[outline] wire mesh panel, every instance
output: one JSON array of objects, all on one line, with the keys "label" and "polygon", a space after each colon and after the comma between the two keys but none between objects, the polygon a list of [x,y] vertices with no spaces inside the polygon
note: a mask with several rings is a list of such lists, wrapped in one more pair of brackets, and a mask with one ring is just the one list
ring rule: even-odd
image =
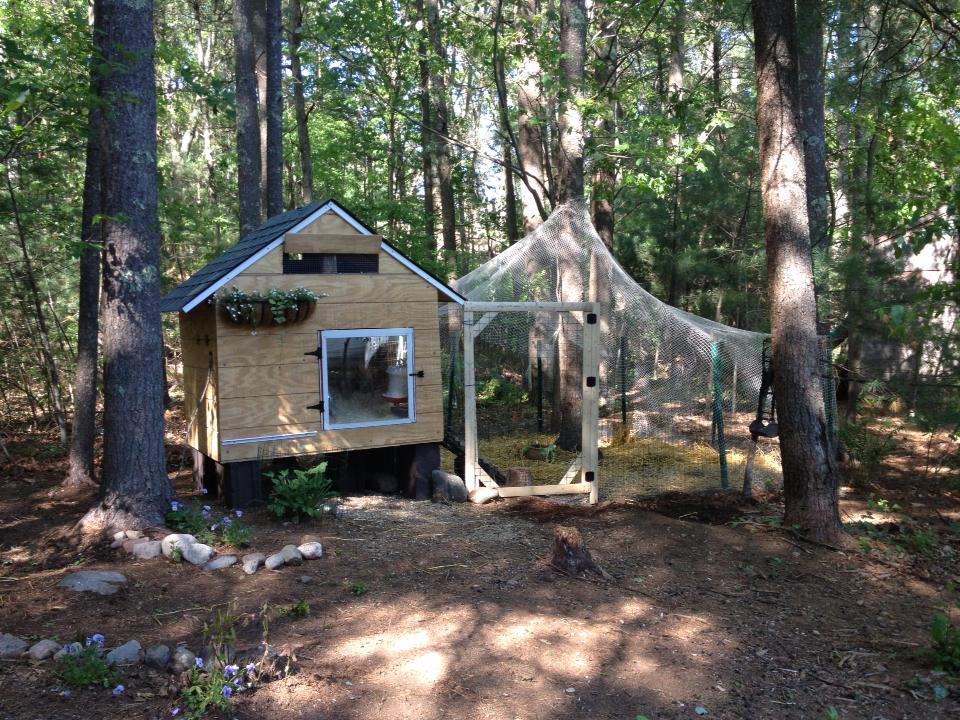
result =
[{"label": "wire mesh panel", "polygon": [[[748,427],[755,414],[760,383],[763,334],[735,329],[668,306],[649,294],[619,266],[594,230],[585,208],[578,203],[560,206],[538,230],[456,282],[457,291],[474,301],[598,302],[600,334],[600,495],[606,498],[625,498],[674,491],[694,491],[735,485],[741,481],[751,443]],[[478,413],[481,456],[521,463],[530,444],[556,445],[563,425],[557,401],[561,359],[582,350],[582,335],[575,323],[564,325],[557,319],[517,313],[491,319],[476,343]],[[461,391],[457,387],[458,362],[462,362],[457,313],[451,309],[443,318],[447,380],[447,432],[462,437]],[[779,484],[781,476],[778,444],[761,439],[753,470],[754,484]],[[561,465],[567,458],[558,451],[554,461]]]}]

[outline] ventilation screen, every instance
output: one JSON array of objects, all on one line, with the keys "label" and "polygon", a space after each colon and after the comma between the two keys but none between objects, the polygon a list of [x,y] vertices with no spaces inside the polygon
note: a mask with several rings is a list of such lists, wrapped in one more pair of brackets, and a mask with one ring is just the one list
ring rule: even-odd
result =
[{"label": "ventilation screen", "polygon": [[285,254],[283,256],[283,273],[288,274],[355,274],[378,273],[378,254],[345,254],[311,253]]}]

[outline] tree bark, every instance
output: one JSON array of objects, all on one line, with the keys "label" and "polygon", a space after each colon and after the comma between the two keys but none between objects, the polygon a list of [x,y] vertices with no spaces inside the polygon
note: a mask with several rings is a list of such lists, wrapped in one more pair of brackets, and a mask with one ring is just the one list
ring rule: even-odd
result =
[{"label": "tree bark", "polygon": [[265,212],[268,204],[267,191],[268,187],[267,178],[268,161],[267,156],[268,141],[267,124],[267,78],[268,74],[267,61],[268,52],[267,41],[266,14],[266,0],[250,0],[250,19],[252,32],[254,63],[258,102],[257,106],[260,141],[260,162],[261,174],[259,183],[261,208]]},{"label": "tree bark", "polygon": [[[427,240],[427,247],[432,250],[432,256],[436,258],[437,244],[435,220],[436,216],[434,151],[433,114],[431,106],[430,83],[430,63],[426,44],[421,33],[418,40],[419,97],[421,110],[421,146],[424,198],[424,230]],[[423,0],[417,0],[418,19],[424,27],[426,23]]]},{"label": "tree bark", "polygon": [[446,62],[446,52],[443,42],[438,0],[424,0],[424,8],[428,38],[433,55],[428,61],[433,129],[434,168],[436,173],[437,187],[439,191],[444,258],[449,267],[457,269],[456,215],[453,182],[453,172],[450,154],[448,97],[445,78]]},{"label": "tree bark", "polygon": [[283,113],[281,0],[266,0],[266,67],[267,71],[266,84],[266,184],[267,190],[266,217],[270,218],[283,212],[283,155],[282,132]]},{"label": "tree bark", "polygon": [[79,523],[84,531],[129,529],[161,524],[171,497],[164,446],[163,380],[159,273],[160,255],[158,223],[155,74],[154,69],[153,3],[148,0],[102,0],[103,61],[102,91],[105,105],[104,120],[104,254],[103,277],[104,311],[104,453],[100,501]]},{"label": "tree bark", "polygon": [[578,100],[582,100],[586,47],[586,30],[587,20],[585,0],[561,0],[560,5],[560,69],[563,90],[562,105],[558,122],[559,164],[559,201],[564,202],[574,199],[584,200],[584,138],[583,119]]},{"label": "tree bark", "polygon": [[686,10],[684,0],[678,4],[673,20],[670,37],[667,77],[667,90],[668,116],[675,125],[675,129],[670,139],[670,145],[673,150],[674,158],[671,222],[670,272],[668,284],[667,304],[678,307],[683,291],[683,282],[679,274],[679,266],[681,251],[681,227],[680,223],[682,182],[681,165],[679,161],[682,141],[682,103],[684,94],[685,34]]},{"label": "tree bark", "polygon": [[301,28],[303,20],[303,8],[300,0],[290,0],[290,19],[289,44],[294,95],[294,106],[297,130],[298,151],[300,158],[301,173],[300,190],[301,199],[304,204],[309,204],[313,198],[313,175],[312,152],[307,117],[300,52],[301,44]]},{"label": "tree bark", "polygon": [[240,223],[240,236],[242,237],[261,224],[261,164],[260,129],[257,90],[256,65],[252,21],[254,0],[234,0],[233,16],[235,55],[238,188]]},{"label": "tree bark", "polygon": [[806,193],[811,245],[824,251],[829,244],[827,237],[828,219],[828,177],[827,173],[824,119],[824,68],[823,47],[824,21],[823,0],[799,0],[797,5],[801,110],[801,127],[804,144],[804,161],[806,176]]},{"label": "tree bark", "polygon": [[[95,434],[97,389],[100,285],[100,270],[103,226],[98,216],[102,214],[103,175],[102,164],[102,112],[96,100],[100,95],[98,51],[94,50],[90,66],[90,89],[92,100],[88,116],[88,131],[81,220],[81,241],[85,244],[81,252],[79,267],[79,293],[73,431],[69,455],[69,469],[63,485],[76,486],[95,483]],[[94,46],[98,48],[101,42],[99,20],[94,7]]]},{"label": "tree bark", "polygon": [[544,96],[541,81],[541,68],[535,53],[533,42],[537,31],[534,25],[537,12],[537,0],[522,0],[519,7],[521,21],[525,27],[525,44],[517,73],[518,130],[517,139],[519,164],[521,172],[520,195],[523,217],[523,233],[530,234],[546,219],[551,200],[549,195],[545,155],[545,145],[543,129],[546,121]]},{"label": "tree bark", "polygon": [[806,205],[803,145],[799,118],[800,110],[796,23],[794,4],[780,0],[754,0],[752,7],[756,53],[757,105],[761,174],[761,189],[771,311],[771,329],[774,363],[774,386],[778,401],[780,440],[784,479],[785,524],[798,527],[803,536],[818,542],[837,543],[844,537],[838,510],[838,471],[830,450],[821,385],[809,229]]},{"label": "tree bark", "polygon": [[501,29],[503,22],[503,0],[497,0],[496,7],[493,40],[493,65],[498,111],[501,133],[501,155],[503,160],[505,217],[507,241],[512,246],[520,237],[519,233],[516,194],[514,179],[514,167],[513,152],[516,148],[515,137],[510,121],[507,100],[505,62],[504,54],[500,46]]}]

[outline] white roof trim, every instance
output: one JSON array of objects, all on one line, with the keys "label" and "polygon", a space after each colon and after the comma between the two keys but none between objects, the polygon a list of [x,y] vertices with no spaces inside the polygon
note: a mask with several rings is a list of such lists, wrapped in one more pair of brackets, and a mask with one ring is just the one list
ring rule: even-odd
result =
[{"label": "white roof trim", "polygon": [[[325,213],[332,211],[363,235],[374,234],[334,201],[329,201],[298,224],[284,232],[259,251],[209,286],[182,308],[182,312],[188,313],[220,289],[238,275],[281,245],[286,234],[300,232]],[[425,280],[456,303],[463,304],[464,300],[449,288],[384,242],[381,242],[381,250],[389,255],[413,272]]]}]

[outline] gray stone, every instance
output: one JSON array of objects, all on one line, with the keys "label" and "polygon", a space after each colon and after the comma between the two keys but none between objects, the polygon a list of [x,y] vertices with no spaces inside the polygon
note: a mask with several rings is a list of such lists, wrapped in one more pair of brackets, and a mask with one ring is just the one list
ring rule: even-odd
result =
[{"label": "gray stone", "polygon": [[163,555],[169,558],[172,557],[174,549],[178,547],[182,550],[187,546],[197,542],[195,537],[189,534],[175,533],[164,537],[161,542],[161,547]]},{"label": "gray stone", "polygon": [[72,573],[66,576],[59,582],[57,586],[80,592],[92,592],[103,595],[111,595],[117,592],[119,586],[127,582],[127,578],[118,572],[108,571],[85,570]]},{"label": "gray stone", "polygon": [[149,560],[160,556],[162,552],[162,543],[159,541],[151,541],[147,540],[136,544],[131,551],[133,556],[141,560]]},{"label": "gray stone", "polygon": [[315,541],[304,543],[297,547],[297,549],[305,559],[314,559],[321,558],[323,553],[323,547],[321,543]]},{"label": "gray stone", "polygon": [[123,545],[125,541],[125,539],[119,539],[112,542],[111,541],[110,548],[113,549],[117,549],[122,548]]},{"label": "gray stone", "polygon": [[280,553],[284,560],[284,563],[288,565],[301,565],[303,561],[303,556],[299,550],[295,545],[290,544],[285,546],[281,549]]},{"label": "gray stone", "polygon": [[464,502],[468,500],[468,494],[463,480],[456,475],[451,474],[439,469],[434,469],[431,474],[432,492],[432,497],[444,500],[449,500],[455,502]]},{"label": "gray stone", "polygon": [[298,581],[302,584],[310,584],[314,581],[314,577],[309,575],[302,575],[298,577]]},{"label": "gray stone", "polygon": [[125,551],[132,554],[134,549],[138,544],[142,544],[148,542],[148,539],[144,538],[139,538],[137,539],[128,539],[123,542],[122,547]]},{"label": "gray stone", "polygon": [[138,539],[144,537],[142,531],[138,530],[125,530],[124,533],[126,538],[131,539]]},{"label": "gray stone", "polygon": [[127,537],[125,531],[119,531],[114,533],[112,537],[114,541],[122,541],[128,538]]},{"label": "gray stone", "polygon": [[29,648],[28,653],[30,659],[37,661],[45,660],[56,654],[61,648],[61,644],[49,639],[44,639],[37,642]]},{"label": "gray stone", "polygon": [[194,565],[202,565],[207,563],[213,556],[215,552],[211,546],[200,543],[195,543],[184,546],[182,551],[184,559]]},{"label": "gray stone", "polygon": [[131,640],[126,643],[108,652],[105,659],[108,664],[128,665],[138,663],[142,656],[142,649],[140,643],[136,640]]},{"label": "gray stone", "polygon": [[177,646],[173,653],[171,665],[170,669],[175,673],[181,673],[187,670],[194,668],[196,657],[194,653],[184,646]]},{"label": "gray stone", "polygon": [[160,644],[152,646],[145,651],[144,660],[148,666],[161,670],[165,669],[171,658],[171,651],[168,646]]},{"label": "gray stone", "polygon": [[83,645],[79,642],[72,642],[64,646],[54,654],[54,660],[58,660],[66,655],[79,655],[83,648]]},{"label": "gray stone", "polygon": [[495,488],[479,487],[469,493],[469,499],[472,503],[479,504],[484,504],[493,500],[500,496],[498,492]]},{"label": "gray stone", "polygon": [[285,561],[284,556],[280,553],[276,553],[266,558],[264,564],[267,569],[274,570],[279,568],[284,565]]},{"label": "gray stone", "polygon": [[0,659],[7,659],[18,658],[28,649],[28,643],[20,638],[10,634],[5,633],[0,636]]},{"label": "gray stone", "polygon": [[229,567],[233,565],[237,562],[237,557],[232,555],[225,555],[214,558],[205,564],[204,570],[212,571]]},{"label": "gray stone", "polygon": [[252,553],[243,556],[242,561],[243,570],[246,574],[251,575],[255,573],[259,567],[263,564],[266,557],[263,553]]}]

